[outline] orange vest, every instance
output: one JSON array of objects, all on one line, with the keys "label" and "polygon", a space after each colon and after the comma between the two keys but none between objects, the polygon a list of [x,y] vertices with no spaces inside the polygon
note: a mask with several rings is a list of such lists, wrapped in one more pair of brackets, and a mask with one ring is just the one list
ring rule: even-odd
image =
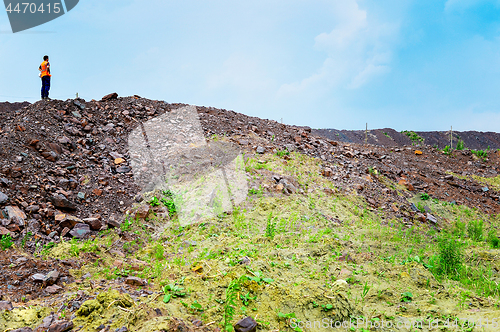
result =
[{"label": "orange vest", "polygon": [[43,61],[40,67],[41,67],[41,75],[40,77],[48,76],[50,77],[51,75],[49,71],[49,69],[47,65],[50,62],[46,61]]}]

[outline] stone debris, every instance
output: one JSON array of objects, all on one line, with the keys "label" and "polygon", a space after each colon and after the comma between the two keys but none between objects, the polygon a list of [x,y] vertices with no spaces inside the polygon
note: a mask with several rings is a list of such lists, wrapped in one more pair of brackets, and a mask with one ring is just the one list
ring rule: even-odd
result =
[{"label": "stone debris", "polygon": [[125,283],[130,285],[137,286],[144,286],[147,284],[145,280],[141,279],[142,278],[134,277],[130,276],[125,279]]},{"label": "stone debris", "polygon": [[237,332],[255,332],[257,328],[257,322],[251,317],[246,317],[238,321],[234,326],[234,331]]}]

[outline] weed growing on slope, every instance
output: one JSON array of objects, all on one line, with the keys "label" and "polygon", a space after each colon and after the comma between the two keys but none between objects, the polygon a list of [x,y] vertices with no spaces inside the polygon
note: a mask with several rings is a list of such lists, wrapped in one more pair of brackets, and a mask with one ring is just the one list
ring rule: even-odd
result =
[{"label": "weed growing on slope", "polygon": [[226,290],[226,297],[224,309],[224,321],[223,326],[226,331],[230,332],[234,331],[232,323],[236,310],[236,302],[238,295],[239,290],[241,289],[241,284],[248,278],[244,275],[237,279],[233,279],[228,286]]},{"label": "weed growing on slope", "polygon": [[174,201],[174,194],[169,190],[165,190],[161,193],[165,196],[161,198],[161,203],[166,207],[167,207],[169,214],[170,217],[173,217],[177,212],[176,207]]},{"label": "weed growing on slope", "polygon": [[180,297],[184,297],[186,294],[184,287],[174,284],[168,284],[164,286],[163,291],[164,293],[163,302],[167,303],[173,298]]},{"label": "weed growing on slope", "polygon": [[457,280],[459,276],[462,269],[463,245],[460,241],[450,235],[445,234],[438,241],[438,254],[437,259],[434,260],[433,268],[435,272],[439,275],[447,275],[452,279]]},{"label": "weed growing on slope", "polygon": [[265,236],[271,239],[273,239],[275,235],[276,231],[276,225],[275,218],[272,217],[272,213],[271,212],[268,216],[266,226]]},{"label": "weed growing on slope", "polygon": [[276,155],[279,157],[284,157],[286,155],[290,155],[290,152],[286,149],[282,150],[280,150],[276,152]]},{"label": "weed growing on slope", "polygon": [[465,238],[466,230],[466,226],[465,222],[461,222],[458,218],[455,221],[455,222],[451,231],[454,236],[458,238]]},{"label": "weed growing on slope", "polygon": [[470,221],[467,227],[467,229],[468,237],[474,241],[479,242],[483,241],[484,237],[483,236],[483,221],[481,220],[474,220]]},{"label": "weed growing on slope", "polygon": [[495,230],[493,229],[492,229],[488,232],[487,241],[492,249],[496,249],[500,248],[500,240],[497,235]]},{"label": "weed growing on slope", "polygon": [[488,152],[484,150],[471,150],[471,152],[477,156],[479,158],[483,159],[483,161],[487,161],[486,160],[488,156]]},{"label": "weed growing on slope", "polygon": [[447,144],[443,150],[442,150],[445,155],[451,155],[452,153],[452,148],[448,145]]}]

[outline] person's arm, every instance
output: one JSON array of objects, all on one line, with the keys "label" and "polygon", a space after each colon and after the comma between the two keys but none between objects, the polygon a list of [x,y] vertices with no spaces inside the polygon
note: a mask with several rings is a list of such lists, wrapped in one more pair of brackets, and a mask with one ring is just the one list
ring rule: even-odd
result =
[{"label": "person's arm", "polygon": [[50,73],[50,64],[51,63],[47,62],[47,71],[49,75]]}]

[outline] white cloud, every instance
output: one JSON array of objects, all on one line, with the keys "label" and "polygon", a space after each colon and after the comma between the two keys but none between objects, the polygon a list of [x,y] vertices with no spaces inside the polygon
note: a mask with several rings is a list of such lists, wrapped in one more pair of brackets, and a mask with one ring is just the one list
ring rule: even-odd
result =
[{"label": "white cloud", "polygon": [[315,49],[326,52],[327,56],[321,68],[303,80],[282,85],[278,93],[279,97],[286,97],[308,91],[315,94],[322,91],[327,91],[336,88],[358,89],[372,80],[390,71],[394,45],[398,40],[400,26],[398,22],[379,22],[377,17],[360,8],[356,0],[334,1],[333,8],[333,15],[336,25],[332,32],[319,34],[315,39]]}]

